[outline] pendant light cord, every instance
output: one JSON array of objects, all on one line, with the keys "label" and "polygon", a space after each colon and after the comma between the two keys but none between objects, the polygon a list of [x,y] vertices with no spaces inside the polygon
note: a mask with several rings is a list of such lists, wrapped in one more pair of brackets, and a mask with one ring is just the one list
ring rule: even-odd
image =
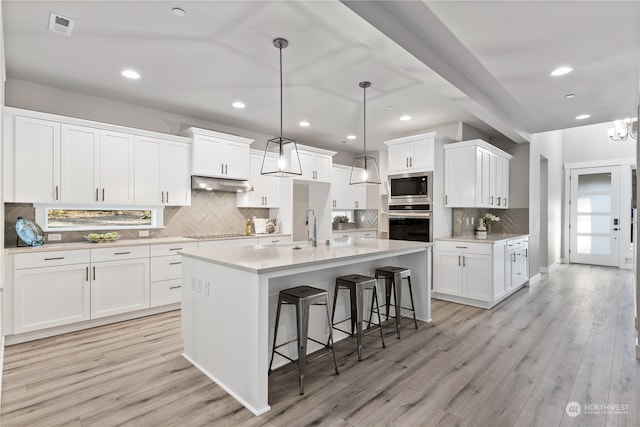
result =
[{"label": "pendant light cord", "polygon": [[[363,137],[364,141],[364,153],[365,159],[367,154],[366,145],[366,85],[363,89],[363,105],[364,125]],[[366,169],[366,164],[365,167]]]},{"label": "pendant light cord", "polygon": [[280,136],[282,139],[283,131],[283,86],[282,59],[282,45],[281,43],[279,47],[280,59]]}]

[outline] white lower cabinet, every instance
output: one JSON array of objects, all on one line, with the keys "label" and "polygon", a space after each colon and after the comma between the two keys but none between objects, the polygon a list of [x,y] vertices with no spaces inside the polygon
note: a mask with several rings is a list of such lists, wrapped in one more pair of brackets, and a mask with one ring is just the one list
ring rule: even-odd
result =
[{"label": "white lower cabinet", "polygon": [[114,315],[149,307],[149,262],[148,258],[107,261],[92,264],[91,316],[92,318],[96,318]]},{"label": "white lower cabinet", "polygon": [[197,243],[165,244],[151,246],[150,271],[150,306],[153,307],[177,303],[181,302],[182,272],[182,257],[176,253],[183,250],[197,249]]},{"label": "white lower cabinet", "polygon": [[[434,276],[432,297],[484,308],[490,308],[524,285],[528,279],[526,272],[527,268],[527,260],[524,249],[524,241],[529,238],[525,236],[514,239],[494,241],[490,240],[480,243],[465,241],[436,241],[434,251]],[[516,249],[517,241],[521,247]]]},{"label": "white lower cabinet", "polygon": [[14,333],[21,333],[83,321],[90,319],[90,290],[89,267],[89,251],[77,251],[86,253],[86,259],[83,263],[50,267],[14,269]]}]

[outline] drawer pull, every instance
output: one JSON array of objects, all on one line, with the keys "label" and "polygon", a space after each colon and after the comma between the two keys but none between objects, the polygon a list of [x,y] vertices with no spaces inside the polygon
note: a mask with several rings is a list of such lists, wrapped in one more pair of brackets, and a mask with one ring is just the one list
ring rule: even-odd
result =
[{"label": "drawer pull", "polygon": [[183,262],[173,262],[169,263],[169,265],[178,265],[182,263]]},{"label": "drawer pull", "polygon": [[181,248],[171,248],[168,250],[172,251],[176,251],[184,249],[180,247]]},{"label": "drawer pull", "polygon": [[93,271],[93,279],[95,282],[96,278],[96,267],[94,266],[92,267]]},{"label": "drawer pull", "polygon": [[44,258],[44,261],[58,260],[62,260],[65,258],[63,257],[53,257],[51,258]]},{"label": "drawer pull", "polygon": [[468,249],[468,247],[466,246],[456,246],[456,248],[461,249]]},{"label": "drawer pull", "polygon": [[125,251],[127,252],[117,252],[113,254],[115,255],[124,255],[132,253],[129,251]]},{"label": "drawer pull", "polygon": [[182,287],[180,286],[173,286],[168,289],[178,289]]},{"label": "drawer pull", "polygon": [[85,279],[88,283],[89,279],[89,268],[87,265],[86,270],[86,275]]}]

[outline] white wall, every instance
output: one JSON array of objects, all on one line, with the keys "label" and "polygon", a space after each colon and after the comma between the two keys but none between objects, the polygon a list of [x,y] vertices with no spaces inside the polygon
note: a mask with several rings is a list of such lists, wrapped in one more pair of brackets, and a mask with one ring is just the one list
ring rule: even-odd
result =
[{"label": "white wall", "polygon": [[[540,272],[540,266],[547,267],[560,261],[562,246],[562,217],[563,195],[562,191],[563,175],[563,136],[562,131],[552,131],[532,135],[532,139],[529,145],[529,231],[530,235],[529,250],[529,259],[530,277],[534,276]],[[548,160],[548,175],[547,202],[548,206],[547,219],[548,238],[547,259],[540,259],[540,220],[539,216],[541,192],[540,187],[540,160],[541,156]],[[514,193],[510,191],[513,199]]]},{"label": "white wall", "polygon": [[509,208],[529,208],[529,165],[530,161],[529,144],[517,144],[506,138],[495,138],[491,140],[491,144],[514,156],[509,163]]},{"label": "white wall", "polygon": [[610,139],[607,132],[609,128],[613,127],[613,122],[608,122],[597,124],[566,129],[562,130],[563,146],[563,159],[564,163],[569,163],[595,161],[610,159],[635,158],[636,154],[636,141],[630,138],[626,141],[621,141],[615,142]]}]

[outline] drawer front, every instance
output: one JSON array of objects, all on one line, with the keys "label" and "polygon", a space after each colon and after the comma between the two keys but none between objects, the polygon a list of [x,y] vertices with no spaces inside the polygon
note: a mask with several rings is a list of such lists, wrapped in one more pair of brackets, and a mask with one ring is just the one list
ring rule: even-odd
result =
[{"label": "drawer front", "polygon": [[276,237],[258,237],[258,244],[263,245],[265,245],[275,243],[282,243],[291,242],[291,237],[289,236],[280,236]]},{"label": "drawer front", "polygon": [[19,254],[14,254],[14,269],[34,268],[55,266],[76,264],[89,263],[90,259],[90,252],[88,248],[84,250],[52,251],[50,252],[39,252]]},{"label": "drawer front", "polygon": [[181,279],[176,279],[174,280],[170,280],[151,283],[150,290],[150,306],[152,307],[169,304],[181,302]]},{"label": "drawer front", "polygon": [[523,238],[519,238],[517,239],[513,239],[514,245],[515,248],[517,249],[522,248],[524,243],[524,239]]},{"label": "drawer front", "polygon": [[198,249],[229,247],[248,246],[252,246],[258,244],[258,238],[252,237],[248,238],[235,239],[223,240],[218,240],[204,241],[198,242]]},{"label": "drawer front", "polygon": [[150,245],[150,257],[164,256],[175,255],[178,251],[183,250],[189,250],[198,248],[197,242],[190,242],[188,243],[184,242],[182,243],[168,244]]},{"label": "drawer front", "polygon": [[490,243],[457,242],[453,241],[435,241],[435,250],[454,252],[461,253],[465,253],[486,254],[488,255],[492,254],[492,244]]},{"label": "drawer front", "polygon": [[140,246],[107,247],[96,249],[91,249],[91,262],[113,261],[125,259],[132,259],[149,257],[150,252],[148,245],[142,245]]},{"label": "drawer front", "polygon": [[182,257],[179,255],[170,255],[172,256],[157,257],[151,258],[150,279],[153,282],[180,278],[182,273]]}]

